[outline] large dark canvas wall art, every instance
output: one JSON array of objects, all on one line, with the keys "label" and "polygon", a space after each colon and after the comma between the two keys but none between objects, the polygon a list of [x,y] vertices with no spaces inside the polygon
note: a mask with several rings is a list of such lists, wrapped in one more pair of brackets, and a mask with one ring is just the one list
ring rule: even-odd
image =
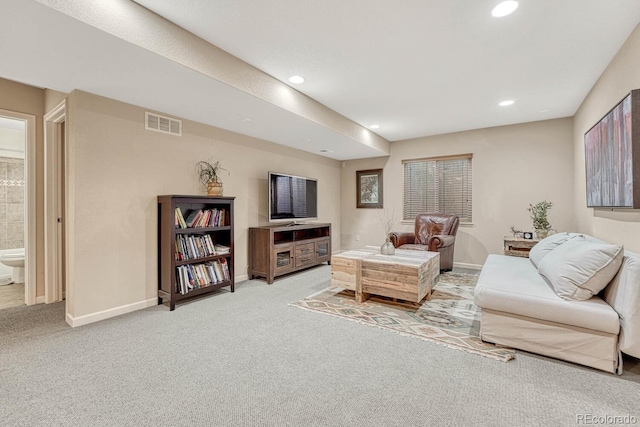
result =
[{"label": "large dark canvas wall art", "polygon": [[634,90],[621,101],[585,134],[585,158],[587,202],[587,207],[634,208],[640,208],[640,164],[640,119],[640,90]]}]

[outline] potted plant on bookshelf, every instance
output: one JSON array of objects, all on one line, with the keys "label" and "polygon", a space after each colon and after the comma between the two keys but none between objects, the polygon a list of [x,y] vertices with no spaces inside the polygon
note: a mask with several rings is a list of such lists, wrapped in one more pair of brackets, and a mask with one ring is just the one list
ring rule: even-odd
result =
[{"label": "potted plant on bookshelf", "polygon": [[199,161],[196,165],[196,169],[200,181],[206,189],[208,195],[212,195],[219,196],[223,195],[223,186],[220,177],[220,171],[226,171],[229,175],[229,172],[221,166],[219,161],[214,162],[208,161]]},{"label": "potted plant on bookshelf", "polygon": [[545,200],[537,203],[533,205],[530,204],[528,210],[530,214],[537,237],[541,239],[545,238],[552,229],[552,228],[548,220],[548,213],[549,209],[553,206],[553,203]]}]

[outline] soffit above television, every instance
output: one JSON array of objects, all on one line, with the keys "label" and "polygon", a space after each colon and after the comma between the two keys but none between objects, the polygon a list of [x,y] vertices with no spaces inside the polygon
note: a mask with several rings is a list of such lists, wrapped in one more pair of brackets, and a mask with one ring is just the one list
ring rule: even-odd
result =
[{"label": "soffit above television", "polygon": [[600,208],[623,208],[640,209],[640,88],[632,91],[591,128],[585,134],[584,140],[585,146],[585,160],[587,207]]}]

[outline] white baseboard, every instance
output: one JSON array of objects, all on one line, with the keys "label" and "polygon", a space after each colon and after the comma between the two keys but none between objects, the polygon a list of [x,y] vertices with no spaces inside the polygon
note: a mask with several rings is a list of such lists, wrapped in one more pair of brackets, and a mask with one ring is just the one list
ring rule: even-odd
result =
[{"label": "white baseboard", "polygon": [[243,281],[248,280],[248,274],[243,274],[245,275],[237,276],[235,278],[234,283],[238,283]]},{"label": "white baseboard", "polygon": [[468,269],[476,270],[480,270],[482,269],[482,265],[473,264],[465,263],[460,263],[454,262],[453,265],[454,267]]},{"label": "white baseboard", "polygon": [[40,296],[36,297],[36,304],[41,304],[45,303],[45,296]]},{"label": "white baseboard", "polygon": [[114,317],[131,312],[158,305],[158,298],[156,297],[150,299],[114,308],[77,317],[74,317],[69,314],[66,315],[66,321],[70,326],[75,327],[92,323]]}]

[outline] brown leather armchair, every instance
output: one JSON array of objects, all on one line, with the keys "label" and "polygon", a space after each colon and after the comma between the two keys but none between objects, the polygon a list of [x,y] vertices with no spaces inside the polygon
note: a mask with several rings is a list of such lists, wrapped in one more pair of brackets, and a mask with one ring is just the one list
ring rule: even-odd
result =
[{"label": "brown leather armchair", "polygon": [[450,271],[453,267],[453,261],[455,238],[459,224],[459,217],[455,215],[436,213],[423,213],[416,216],[414,232],[391,232],[390,237],[391,241],[396,248],[428,251],[436,251],[440,253],[440,271]]}]

